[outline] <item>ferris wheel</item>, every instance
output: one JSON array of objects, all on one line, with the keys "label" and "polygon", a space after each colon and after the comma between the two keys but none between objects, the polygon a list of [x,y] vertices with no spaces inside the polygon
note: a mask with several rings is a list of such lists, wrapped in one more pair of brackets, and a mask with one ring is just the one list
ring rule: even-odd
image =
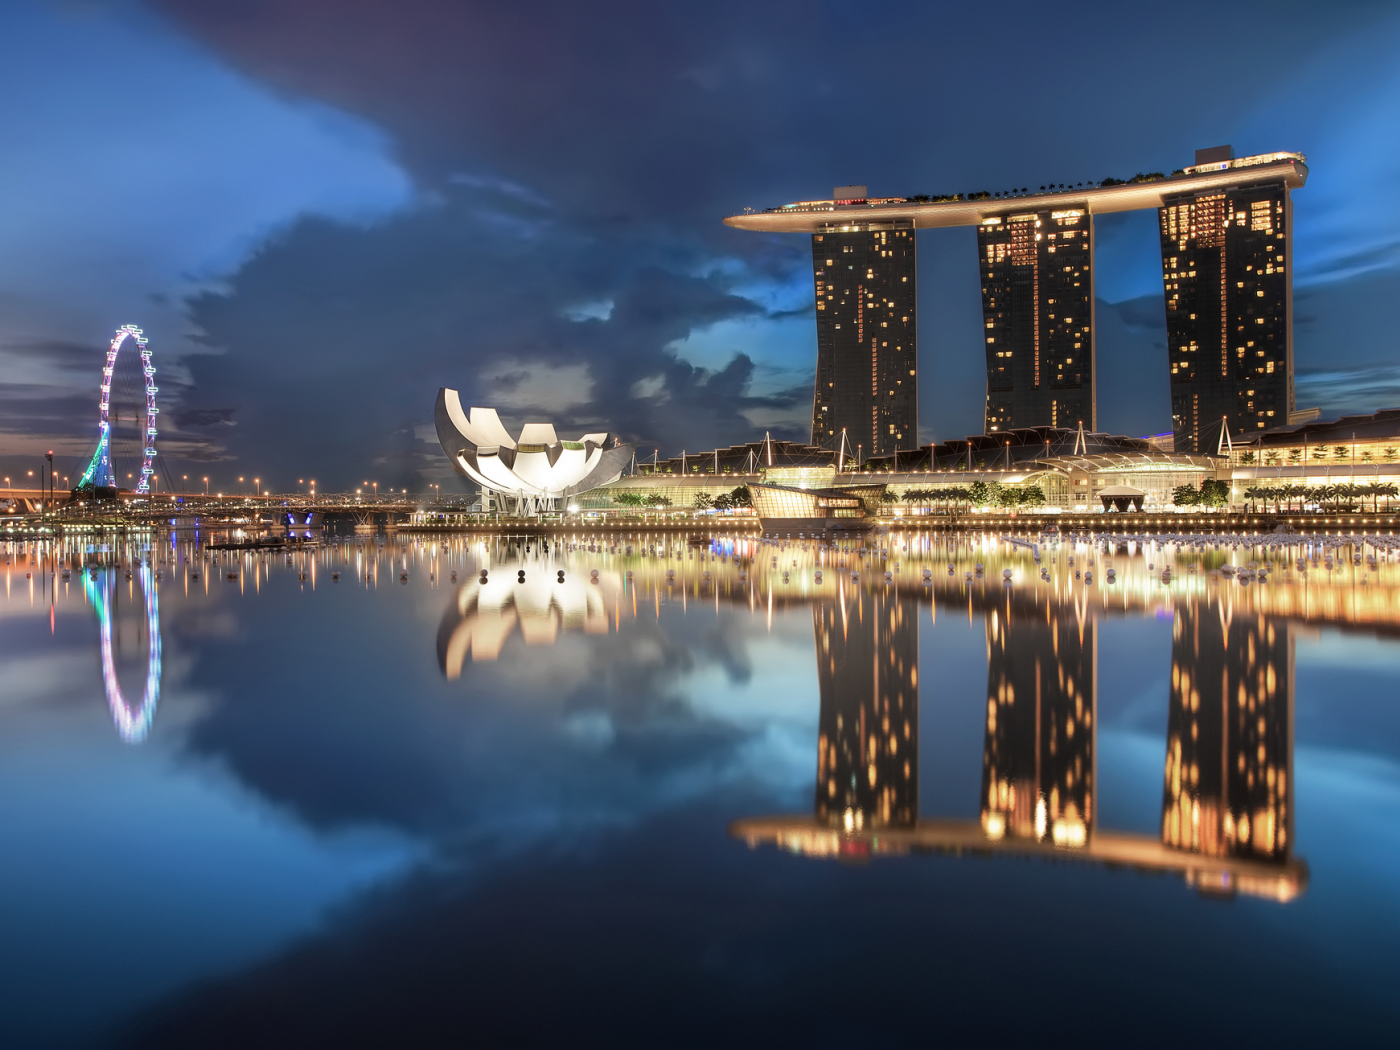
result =
[{"label": "ferris wheel", "polygon": [[100,389],[99,443],[79,483],[78,488],[129,488],[140,494],[148,494],[154,469],[157,408],[155,374],[147,339],[136,325],[123,325],[116,331],[107,354]]}]

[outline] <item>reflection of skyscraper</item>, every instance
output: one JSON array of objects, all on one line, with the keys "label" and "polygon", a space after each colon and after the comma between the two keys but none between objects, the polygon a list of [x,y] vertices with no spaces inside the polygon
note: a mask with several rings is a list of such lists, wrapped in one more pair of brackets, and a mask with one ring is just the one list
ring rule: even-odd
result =
[{"label": "reflection of skyscraper", "polygon": [[852,600],[814,605],[817,668],[820,687],[820,721],[815,809],[818,823],[851,830],[882,826],[911,826],[917,817],[918,665],[918,631],[917,604],[879,592],[858,592]]},{"label": "reflection of skyscraper", "polygon": [[1258,615],[1232,616],[1227,604],[1202,604],[1180,607],[1175,618],[1161,838],[1168,845],[1214,856],[1247,856],[1257,859],[1284,860],[1291,846],[1291,725],[1293,674],[1293,645],[1287,622]]},{"label": "reflection of skyscraper", "polygon": [[989,837],[1016,836],[1068,846],[1083,846],[1093,827],[1094,745],[1096,706],[1096,632],[1093,618],[1060,619],[1048,606],[1043,614],[1009,608],[992,611],[987,618],[988,682],[982,785],[982,823]]},{"label": "reflection of skyscraper", "polygon": [[916,253],[912,223],[855,224],[812,235],[818,350],[811,444],[839,451],[844,429],[853,454],[860,444],[863,456],[888,454],[898,449],[914,449],[917,439]]},{"label": "reflection of skyscraper", "polygon": [[1015,213],[984,219],[978,230],[987,374],[985,432],[989,434],[1018,427],[1047,426],[1075,427],[1081,423],[1096,431],[1092,220],[1083,208]]}]

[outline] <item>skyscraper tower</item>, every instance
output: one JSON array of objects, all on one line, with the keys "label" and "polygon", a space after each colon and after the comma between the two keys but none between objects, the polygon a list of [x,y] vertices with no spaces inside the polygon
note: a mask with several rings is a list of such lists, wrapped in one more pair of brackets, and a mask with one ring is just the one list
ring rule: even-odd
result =
[{"label": "skyscraper tower", "polygon": [[[1291,198],[1288,184],[1280,175],[1250,179],[1251,166],[1239,167],[1239,184],[1165,197],[1159,210],[1175,452],[1215,454],[1219,451],[1221,422],[1235,435],[1287,425],[1294,411],[1291,279]],[[1185,169],[1189,175],[1232,168],[1231,147],[1197,151],[1195,167]]]},{"label": "skyscraper tower", "polygon": [[1035,426],[1085,427],[1096,431],[1093,254],[1093,222],[1085,208],[1067,208],[1021,211],[985,218],[977,228],[987,370],[985,433]]},{"label": "skyscraper tower", "polygon": [[1195,165],[1172,173],[1140,173],[1129,179],[1005,191],[869,198],[863,186],[837,187],[832,199],[800,201],[724,217],[726,226],[755,231],[812,235],[818,346],[811,443],[837,450],[845,436],[850,451],[873,456],[911,447],[917,439],[915,229],[977,227],[987,373],[984,425],[987,434],[1046,424],[1097,430],[1093,222],[1096,215],[1155,208],[1160,218],[1176,452],[1219,453],[1222,429],[1252,433],[1317,417],[1293,408],[1291,324],[1291,190],[1304,186],[1309,172],[1302,153],[1278,152],[1234,158],[1229,147],[1198,151]]},{"label": "skyscraper tower", "polygon": [[[813,409],[812,444],[839,451],[844,430],[851,453],[859,447],[862,458],[917,446],[916,250],[913,224],[904,219],[890,222],[854,222],[831,226],[812,235],[818,349]],[[834,193],[839,200],[865,199],[865,187],[838,187]]]}]

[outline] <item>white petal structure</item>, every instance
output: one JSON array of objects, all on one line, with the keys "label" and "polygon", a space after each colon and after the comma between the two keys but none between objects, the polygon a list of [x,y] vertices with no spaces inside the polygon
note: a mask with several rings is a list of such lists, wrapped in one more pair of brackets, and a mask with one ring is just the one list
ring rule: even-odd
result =
[{"label": "white petal structure", "polygon": [[574,441],[558,439],[552,424],[525,424],[518,440],[510,438],[495,409],[474,407],[465,413],[457,390],[441,388],[436,401],[435,422],[440,443],[457,471],[479,483],[487,491],[516,499],[518,510],[545,509],[548,501],[581,493],[618,479],[632,457],[632,445],[619,444],[610,433],[589,433]]}]

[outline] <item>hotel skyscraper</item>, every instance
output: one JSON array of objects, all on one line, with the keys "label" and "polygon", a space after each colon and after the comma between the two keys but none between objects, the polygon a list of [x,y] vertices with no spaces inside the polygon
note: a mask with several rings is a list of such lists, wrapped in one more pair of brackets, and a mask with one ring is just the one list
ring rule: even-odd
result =
[{"label": "hotel skyscraper", "polygon": [[[1159,210],[1175,452],[1217,454],[1222,420],[1235,436],[1287,425],[1294,410],[1291,309],[1291,200],[1288,185],[1281,179],[1168,196]],[[1229,149],[1198,151],[1196,171],[1230,161]]]},{"label": "hotel skyscraper", "polygon": [[987,218],[977,227],[987,370],[985,434],[1033,426],[1085,427],[1096,431],[1092,219],[1083,208],[1016,212]]},{"label": "hotel skyscraper", "polygon": [[[812,235],[817,328],[817,361],[811,444],[840,451],[844,432],[849,454],[863,459],[917,446],[916,256],[914,230],[910,222],[866,222],[834,227]],[[865,196],[865,187],[839,187],[836,194]]]},{"label": "hotel skyscraper", "polygon": [[847,450],[864,458],[910,448],[917,442],[917,379],[915,230],[969,225],[977,228],[986,361],[985,434],[1043,425],[1097,430],[1094,223],[1096,215],[1155,208],[1159,211],[1175,452],[1220,454],[1222,425],[1235,435],[1264,431],[1315,417],[1295,410],[1292,380],[1291,257],[1291,190],[1304,186],[1309,172],[1301,153],[1279,152],[1235,158],[1229,146],[1197,151],[1196,164],[1172,173],[1138,173],[1131,180],[915,197],[869,198],[864,186],[837,187],[831,199],[802,201],[724,218],[731,228],[812,235],[818,349],[811,443]]}]

